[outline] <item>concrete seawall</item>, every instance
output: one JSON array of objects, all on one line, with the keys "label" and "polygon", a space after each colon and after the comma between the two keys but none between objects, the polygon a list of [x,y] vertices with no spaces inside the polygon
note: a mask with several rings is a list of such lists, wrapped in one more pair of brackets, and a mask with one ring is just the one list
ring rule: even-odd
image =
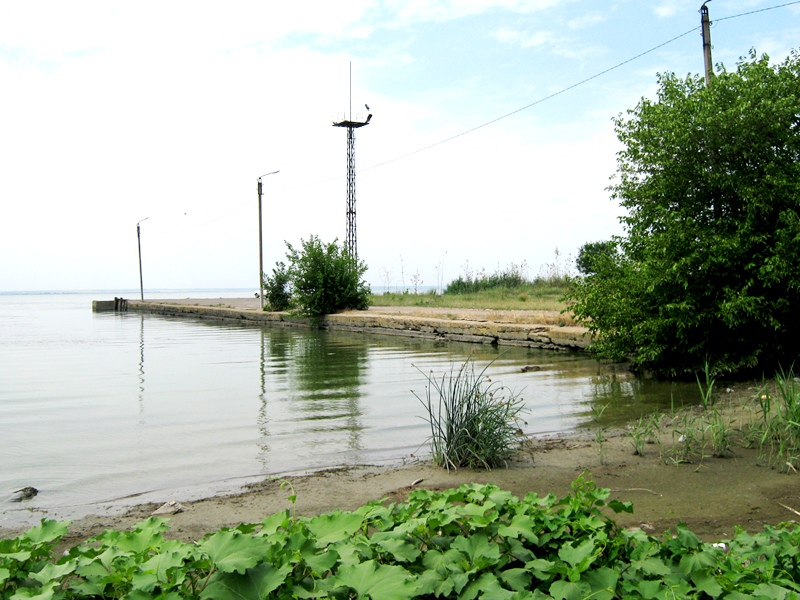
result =
[{"label": "concrete seawall", "polygon": [[[348,311],[324,317],[321,324],[324,329],[464,342],[565,350],[583,350],[590,342],[586,328],[564,323],[558,314],[530,311],[498,311],[463,309],[400,307],[373,307],[366,311]],[[226,320],[278,326],[314,327],[310,320],[294,317],[287,313],[261,311],[257,299],[185,299],[180,300],[145,301],[129,300],[125,303],[128,311],[189,318]]]}]

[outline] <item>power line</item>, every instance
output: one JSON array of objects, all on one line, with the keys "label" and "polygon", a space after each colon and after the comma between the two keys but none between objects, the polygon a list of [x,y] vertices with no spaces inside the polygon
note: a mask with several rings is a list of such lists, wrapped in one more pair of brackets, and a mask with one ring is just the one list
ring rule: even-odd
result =
[{"label": "power line", "polygon": [[689,34],[697,31],[700,27],[695,27],[649,49],[619,63],[571,85],[520,108],[467,130],[414,151],[365,168],[360,171],[365,171],[398,161],[464,136],[514,115],[574,89],[638,59]]},{"label": "power line", "polygon": [[[539,99],[527,105],[506,114],[447,138],[405,154],[365,168],[359,171],[365,171],[383,166],[406,158],[464,136],[521,112],[576,88],[640,58],[698,30],[700,27],[695,27],[643,52],[554,93]],[[788,3],[715,19],[715,22],[746,16],[792,5],[800,4],[800,0],[796,0]]]},{"label": "power line", "polygon": [[775,9],[797,4],[800,4],[800,0],[795,0],[795,1],[786,3],[779,5],[755,10],[726,17],[719,18],[714,20],[716,22],[727,20],[750,15]]}]

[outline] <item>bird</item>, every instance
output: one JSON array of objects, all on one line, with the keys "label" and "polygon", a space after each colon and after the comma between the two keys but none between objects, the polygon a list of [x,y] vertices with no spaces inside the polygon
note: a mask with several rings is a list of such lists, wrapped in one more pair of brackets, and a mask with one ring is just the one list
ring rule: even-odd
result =
[{"label": "bird", "polygon": [[367,111],[370,111],[370,106],[369,108],[368,104],[365,104],[365,107]]},{"label": "bird", "polygon": [[19,489],[14,492],[15,496],[11,498],[11,502],[20,502],[31,499],[37,495],[39,491],[34,487],[29,486]]}]

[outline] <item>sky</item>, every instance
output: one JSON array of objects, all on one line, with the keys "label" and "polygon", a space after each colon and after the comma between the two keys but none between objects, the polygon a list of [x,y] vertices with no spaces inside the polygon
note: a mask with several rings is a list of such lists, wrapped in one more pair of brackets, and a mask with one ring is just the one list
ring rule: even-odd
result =
[{"label": "sky", "polygon": [[[657,92],[656,73],[699,74],[703,71],[699,0],[345,0],[200,2],[184,0],[0,1],[0,291],[93,290],[139,290],[139,240],[144,289],[259,288],[258,176],[280,170],[263,178],[263,253],[266,272],[286,256],[286,241],[296,246],[314,234],[325,242],[346,239],[347,131],[331,126],[338,119],[372,116],[369,125],[355,131],[357,254],[369,267],[366,277],[376,291],[389,286],[441,286],[463,274],[525,266],[529,276],[569,270],[580,246],[622,233],[621,210],[607,192],[620,147],[611,120]],[[800,41],[800,3],[783,0],[715,0],[709,3],[714,61],[730,69],[752,49],[780,63]]]}]

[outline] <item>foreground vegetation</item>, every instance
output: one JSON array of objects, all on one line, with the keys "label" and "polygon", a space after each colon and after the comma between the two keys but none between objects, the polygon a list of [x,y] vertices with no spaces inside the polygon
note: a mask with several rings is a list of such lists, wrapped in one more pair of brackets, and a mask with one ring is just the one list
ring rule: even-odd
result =
[{"label": "foreground vegetation", "polygon": [[633,511],[631,504],[609,499],[610,493],[579,477],[568,497],[527,495],[521,499],[492,485],[466,485],[442,492],[416,490],[402,503],[388,505],[375,501],[353,512],[336,511],[310,518],[293,516],[289,509],[270,516],[260,523],[219,530],[193,545],[165,539],[167,520],[150,518],[126,532],[109,530],[54,559],[50,551],[67,532],[67,524],[48,520],[15,538],[0,540],[0,595],[11,600],[34,598],[68,599],[79,598],[182,599],[363,597],[375,600],[401,600],[413,598],[515,599],[644,598],[795,598],[800,592],[800,526],[768,527],[753,536],[739,529],[729,542],[714,544],[702,543],[687,527],[679,525],[673,535],[659,540],[639,530],[620,530],[609,512]]}]

